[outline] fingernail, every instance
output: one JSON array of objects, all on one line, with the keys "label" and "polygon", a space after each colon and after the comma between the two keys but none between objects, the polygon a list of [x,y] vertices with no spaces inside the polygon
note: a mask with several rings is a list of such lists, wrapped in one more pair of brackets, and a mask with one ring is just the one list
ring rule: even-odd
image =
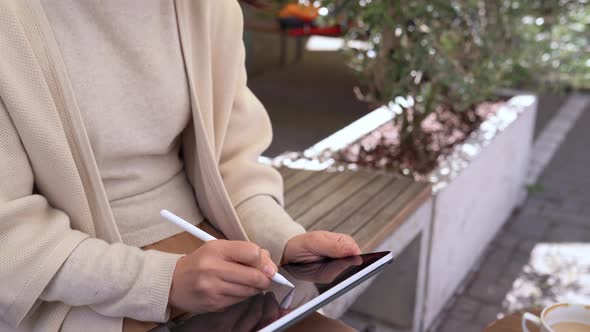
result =
[{"label": "fingernail", "polygon": [[274,269],[268,265],[267,265],[263,267],[263,273],[269,277],[272,277],[274,274]]}]

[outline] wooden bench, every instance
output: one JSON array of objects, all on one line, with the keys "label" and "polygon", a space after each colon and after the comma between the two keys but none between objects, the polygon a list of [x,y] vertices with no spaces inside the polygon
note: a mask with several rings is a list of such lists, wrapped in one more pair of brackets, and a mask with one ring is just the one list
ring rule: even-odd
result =
[{"label": "wooden bench", "polygon": [[[288,213],[308,230],[326,230],[349,234],[355,239],[364,252],[390,250],[397,256],[414,241],[419,239],[416,267],[416,276],[409,277],[409,283],[415,282],[414,299],[405,303],[393,303],[399,294],[395,294],[410,286],[409,284],[394,287],[385,271],[375,284],[383,284],[376,289],[367,289],[370,283],[366,283],[330,304],[323,310],[330,316],[336,318],[343,314],[365,289],[370,293],[364,301],[361,297],[361,307],[367,310],[367,314],[381,318],[390,318],[395,315],[388,308],[408,313],[401,316],[412,316],[400,325],[410,324],[413,331],[420,331],[423,307],[427,255],[429,247],[431,202],[431,186],[427,183],[416,182],[406,178],[393,175],[362,171],[313,171],[278,167],[284,180],[285,204]],[[400,279],[397,275],[392,278]]]}]

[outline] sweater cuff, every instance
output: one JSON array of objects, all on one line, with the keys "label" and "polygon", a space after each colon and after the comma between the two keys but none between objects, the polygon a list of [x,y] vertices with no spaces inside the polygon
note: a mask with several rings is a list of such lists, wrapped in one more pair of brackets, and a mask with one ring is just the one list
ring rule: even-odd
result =
[{"label": "sweater cuff", "polygon": [[149,313],[150,321],[159,322],[165,322],[169,319],[170,311],[168,304],[169,295],[171,287],[173,275],[177,262],[183,255],[173,254],[152,250],[148,250],[146,260],[153,267],[146,270],[153,272],[150,278],[144,279],[150,281],[145,286],[147,292],[149,307]]},{"label": "sweater cuff", "polygon": [[255,243],[269,251],[272,259],[276,264],[280,264],[285,246],[289,239],[297,235],[305,233],[305,229],[300,224],[296,223],[276,201],[271,197],[267,195],[257,195],[243,202],[235,208],[242,224],[249,238]]}]

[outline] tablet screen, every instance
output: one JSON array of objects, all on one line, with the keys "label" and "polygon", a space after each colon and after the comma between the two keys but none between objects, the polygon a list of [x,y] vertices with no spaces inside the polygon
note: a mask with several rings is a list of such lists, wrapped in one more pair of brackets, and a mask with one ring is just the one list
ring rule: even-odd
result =
[{"label": "tablet screen", "polygon": [[313,263],[297,264],[287,264],[280,267],[279,272],[295,285],[295,289],[273,283],[269,290],[230,307],[221,312],[182,316],[154,330],[179,332],[190,331],[204,331],[208,332],[227,331],[258,331],[265,328],[273,330],[277,327],[283,328],[294,323],[309,313],[328,303],[349,288],[371,276],[392,259],[389,252],[374,253],[337,259],[328,259]]}]

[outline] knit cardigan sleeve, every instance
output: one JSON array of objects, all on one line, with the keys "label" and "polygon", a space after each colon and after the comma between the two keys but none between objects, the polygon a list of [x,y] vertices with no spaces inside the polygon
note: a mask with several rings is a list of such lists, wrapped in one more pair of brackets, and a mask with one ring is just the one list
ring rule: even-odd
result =
[{"label": "knit cardigan sleeve", "polygon": [[34,189],[34,175],[27,156],[14,126],[1,99],[0,102],[0,273],[2,284],[0,295],[0,319],[11,326],[16,328],[36,303],[42,291],[62,264],[81,241],[89,236],[71,229],[68,216],[59,210],[52,208],[45,197],[33,193]]},{"label": "knit cardigan sleeve", "polygon": [[297,235],[305,233],[305,229],[299,224],[295,222],[277,202],[271,196],[265,195],[259,195],[251,198],[240,204],[236,209],[245,230],[251,240],[270,252],[272,260],[277,264],[281,261],[285,246],[288,240]]},{"label": "knit cardigan sleeve", "polygon": [[88,306],[96,312],[105,316],[118,317],[129,317],[140,321],[165,322],[169,317],[168,299],[174,270],[177,262],[182,255],[173,254],[152,250],[146,251],[120,243],[110,244],[102,240],[94,238],[88,238],[81,243],[71,254],[39,298],[45,301],[60,301],[73,306]]},{"label": "knit cardigan sleeve", "polygon": [[89,306],[97,312],[108,316],[129,317],[140,320],[153,321],[165,321],[168,317],[167,300],[175,264],[180,256],[156,251],[145,251],[121,244],[111,244],[95,238],[90,238],[87,234],[71,229],[69,217],[63,212],[52,207],[45,197],[34,193],[34,174],[17,132],[3,104],[0,99],[0,279],[3,285],[0,294],[0,319],[15,329],[39,301],[60,301],[73,306]]}]

